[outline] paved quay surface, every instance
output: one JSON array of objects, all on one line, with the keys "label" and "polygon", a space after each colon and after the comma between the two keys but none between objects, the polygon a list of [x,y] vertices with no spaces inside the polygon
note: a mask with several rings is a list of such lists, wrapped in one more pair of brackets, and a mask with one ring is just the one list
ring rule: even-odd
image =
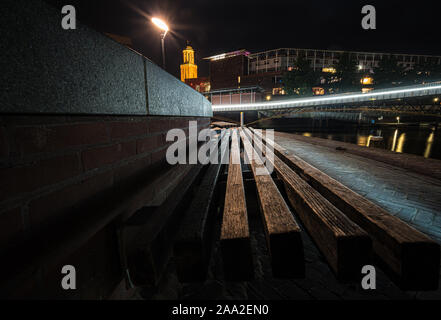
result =
[{"label": "paved quay surface", "polygon": [[[323,139],[306,137],[284,133],[275,133],[275,141],[304,160],[350,188],[426,234],[441,244],[441,180],[380,161],[374,160],[363,154],[365,147],[353,145],[351,147],[359,150],[358,154],[352,153],[348,150],[344,151],[334,149],[339,146],[346,148],[348,144]],[[399,154],[402,160],[408,157],[414,161],[416,156]],[[379,155],[380,150],[374,150],[378,159],[381,159]],[[431,163],[437,163],[441,164],[439,160],[431,159]],[[390,158],[389,152],[385,152],[385,157]],[[307,142],[310,138],[311,143]]]}]

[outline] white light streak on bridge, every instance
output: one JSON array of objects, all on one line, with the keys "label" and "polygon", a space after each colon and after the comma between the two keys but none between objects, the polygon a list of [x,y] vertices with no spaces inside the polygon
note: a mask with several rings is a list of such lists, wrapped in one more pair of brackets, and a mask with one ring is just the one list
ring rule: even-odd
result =
[{"label": "white light streak on bridge", "polygon": [[261,101],[263,102],[244,104],[232,104],[212,105],[213,112],[245,111],[274,110],[300,108],[310,106],[322,106],[338,104],[354,103],[374,101],[401,99],[415,97],[421,97],[441,94],[441,81],[426,84],[388,89],[377,90],[367,93],[348,93],[331,95],[318,97],[300,98],[270,102]]}]

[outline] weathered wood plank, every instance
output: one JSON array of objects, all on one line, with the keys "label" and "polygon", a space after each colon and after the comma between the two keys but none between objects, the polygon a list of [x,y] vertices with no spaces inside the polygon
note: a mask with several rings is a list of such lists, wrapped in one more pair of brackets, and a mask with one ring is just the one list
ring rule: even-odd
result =
[{"label": "weathered wood plank", "polygon": [[[162,275],[173,252],[173,241],[176,236],[180,222],[181,222],[185,212],[190,204],[187,199],[192,198],[196,185],[200,184],[202,167],[201,163],[196,165],[182,165],[176,166],[171,170],[171,174],[175,173],[175,170],[186,172],[184,178],[174,188],[162,205],[158,207],[141,208],[129,219],[125,221],[124,226],[121,231],[121,249],[124,268],[128,270],[128,275],[133,283],[140,286],[156,286]],[[219,135],[216,135],[214,139],[219,140]]]},{"label": "weathered wood plank", "polygon": [[237,129],[233,129],[232,136],[230,158],[223,216],[221,230],[220,242],[224,273],[226,280],[247,280],[252,279],[254,273],[252,259],[249,229],[245,196],[240,159],[240,154],[238,134]]},{"label": "weathered wood plank", "polygon": [[186,212],[174,245],[174,254],[177,270],[178,277],[181,282],[204,281],[206,278],[209,260],[212,244],[212,226],[216,201],[215,196],[216,187],[222,166],[228,153],[230,135],[228,130],[223,130],[221,144],[219,150],[218,163],[209,164],[203,178],[187,211]]},{"label": "weathered wood plank", "polygon": [[304,277],[305,271],[304,254],[300,228],[296,222],[290,210],[265,166],[241,128],[240,132],[246,156],[249,160],[255,180],[265,233],[269,251],[271,258],[272,270],[274,277],[285,277],[289,278],[298,277]]},{"label": "weathered wood plank", "polygon": [[[278,175],[284,182],[285,188],[290,202],[296,211],[304,225],[322,253],[326,258],[332,269],[340,280],[358,280],[361,276],[361,270],[363,266],[371,262],[371,248],[372,244],[368,235],[357,225],[353,222],[321,195],[282,161],[268,149],[263,148],[262,152],[273,165]],[[253,133],[246,128],[247,135],[252,137]]]},{"label": "weathered wood plank", "polygon": [[[191,195],[194,184],[201,170],[202,165],[193,165],[184,178],[176,187],[161,206],[154,208],[146,208],[138,212],[133,218],[133,220],[142,221],[142,224],[129,222],[122,230],[127,262],[126,262],[131,280],[135,285],[142,286],[156,286],[160,279],[168,261],[172,254],[173,238],[177,231],[181,218],[182,212],[186,207],[185,199]],[[144,217],[137,218],[137,214]]]},{"label": "weathered wood plank", "polygon": [[374,252],[393,280],[402,288],[408,290],[434,290],[438,288],[440,264],[440,246],[427,236],[396,217],[391,215],[387,211],[358,194],[301,159],[273,141],[266,142],[272,144],[275,152],[285,163],[302,176],[315,188],[332,203],[366,231],[372,239]]}]

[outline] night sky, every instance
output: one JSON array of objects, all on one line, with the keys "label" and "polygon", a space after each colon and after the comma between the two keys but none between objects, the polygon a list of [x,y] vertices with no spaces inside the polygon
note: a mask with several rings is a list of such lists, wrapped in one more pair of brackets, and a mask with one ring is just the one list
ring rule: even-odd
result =
[{"label": "night sky", "polygon": [[[252,52],[267,50],[282,47],[351,50],[441,55],[441,39],[439,35],[441,30],[440,10],[434,6],[435,1],[419,0],[412,4],[407,1],[325,1],[321,0],[295,1],[224,0],[220,1],[205,0],[46,0],[57,6],[72,4],[76,6],[78,19],[99,31],[114,33],[130,37],[134,44],[134,49],[161,65],[160,39],[158,31],[150,21],[150,17],[157,16],[167,21],[172,31],[166,38],[166,55],[167,71],[179,77],[179,65],[182,59],[181,52],[188,39],[196,52],[196,61],[199,67],[199,76],[208,76],[208,63],[201,59],[207,56],[240,49],[246,49]],[[377,12],[377,30],[362,30],[361,25],[361,8],[366,4],[374,5]]]}]

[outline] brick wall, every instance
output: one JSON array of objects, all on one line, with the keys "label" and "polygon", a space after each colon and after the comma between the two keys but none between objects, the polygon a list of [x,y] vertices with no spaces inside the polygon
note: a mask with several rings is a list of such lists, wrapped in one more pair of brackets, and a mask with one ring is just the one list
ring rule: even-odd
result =
[{"label": "brick wall", "polygon": [[[62,219],[65,213],[74,211],[96,195],[111,189],[116,190],[150,170],[155,170],[164,164],[166,148],[170,143],[165,142],[166,132],[172,128],[188,128],[188,120],[198,120],[198,129],[208,127],[210,118],[174,117],[158,117],[70,116],[10,116],[0,116],[0,250],[5,253],[10,247],[30,240],[44,228],[51,232],[50,226]],[[82,249],[84,254],[76,253],[75,258],[81,264],[80,260],[94,254],[101,264],[114,263],[117,256],[117,250],[114,229],[110,223],[86,243]],[[92,298],[105,298],[109,291],[116,283],[109,285],[109,278],[119,282],[120,270],[116,269],[109,271],[115,275],[110,277],[96,270],[85,270],[91,274],[90,278],[99,282],[93,273],[100,274],[107,284],[97,284],[100,289]],[[90,289],[86,292],[96,292]],[[82,277],[88,276],[83,273]]]}]

